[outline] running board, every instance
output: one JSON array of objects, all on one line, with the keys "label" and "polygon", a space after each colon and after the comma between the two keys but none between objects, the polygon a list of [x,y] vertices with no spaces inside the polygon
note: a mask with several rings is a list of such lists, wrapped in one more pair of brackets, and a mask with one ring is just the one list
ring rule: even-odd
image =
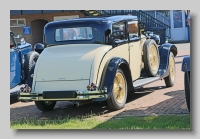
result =
[{"label": "running board", "polygon": [[133,82],[133,87],[138,87],[151,83],[160,79],[160,77],[148,77],[146,78],[142,78],[137,80]]}]

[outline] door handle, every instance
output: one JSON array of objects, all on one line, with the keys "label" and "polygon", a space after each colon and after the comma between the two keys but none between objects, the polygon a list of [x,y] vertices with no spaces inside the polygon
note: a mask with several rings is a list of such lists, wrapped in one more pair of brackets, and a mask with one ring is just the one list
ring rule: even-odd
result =
[{"label": "door handle", "polygon": [[131,47],[134,45],[132,44],[133,45],[128,45]]}]

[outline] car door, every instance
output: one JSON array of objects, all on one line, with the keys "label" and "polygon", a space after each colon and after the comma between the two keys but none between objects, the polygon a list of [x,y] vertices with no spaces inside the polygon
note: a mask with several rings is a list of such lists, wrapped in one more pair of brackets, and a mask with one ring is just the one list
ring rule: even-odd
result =
[{"label": "car door", "polygon": [[113,27],[113,37],[115,41],[115,43],[118,45],[113,49],[112,50],[109,54],[113,53],[112,54],[112,56],[120,57],[124,59],[128,62],[129,62],[129,50],[128,39],[127,35],[126,22],[124,21],[120,21],[122,22],[117,22],[113,24],[112,29]]},{"label": "car door", "polygon": [[14,42],[13,44],[12,39],[10,39],[12,44],[9,45],[12,46],[13,46],[13,47],[10,48],[10,89],[14,87],[19,84],[20,84],[21,80],[21,65],[19,59],[19,54],[17,50],[17,49],[14,48],[14,47]]},{"label": "car door", "polygon": [[132,75],[132,79],[133,81],[139,78],[140,76],[141,71],[142,57],[142,48],[140,43],[139,28],[138,21],[128,21],[127,24],[128,22],[129,42],[129,62],[131,63],[129,63]]}]

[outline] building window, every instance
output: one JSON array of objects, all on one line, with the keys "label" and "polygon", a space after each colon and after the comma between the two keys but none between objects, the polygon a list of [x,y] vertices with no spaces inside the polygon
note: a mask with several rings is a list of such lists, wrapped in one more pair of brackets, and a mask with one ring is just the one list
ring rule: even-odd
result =
[{"label": "building window", "polygon": [[10,19],[10,27],[21,27],[26,26],[26,20],[23,18],[19,18],[21,19]]},{"label": "building window", "polygon": [[183,27],[182,16],[182,11],[180,10],[174,10],[173,13],[174,24],[174,28],[182,28]]}]

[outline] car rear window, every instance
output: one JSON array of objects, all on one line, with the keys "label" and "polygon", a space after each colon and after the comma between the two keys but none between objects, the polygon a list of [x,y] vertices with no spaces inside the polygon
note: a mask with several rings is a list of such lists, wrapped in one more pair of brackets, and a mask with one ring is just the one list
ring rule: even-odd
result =
[{"label": "car rear window", "polygon": [[56,29],[55,34],[55,40],[57,41],[61,41],[76,40],[91,40],[93,38],[92,29],[91,27],[76,27],[72,28],[62,28]]}]

